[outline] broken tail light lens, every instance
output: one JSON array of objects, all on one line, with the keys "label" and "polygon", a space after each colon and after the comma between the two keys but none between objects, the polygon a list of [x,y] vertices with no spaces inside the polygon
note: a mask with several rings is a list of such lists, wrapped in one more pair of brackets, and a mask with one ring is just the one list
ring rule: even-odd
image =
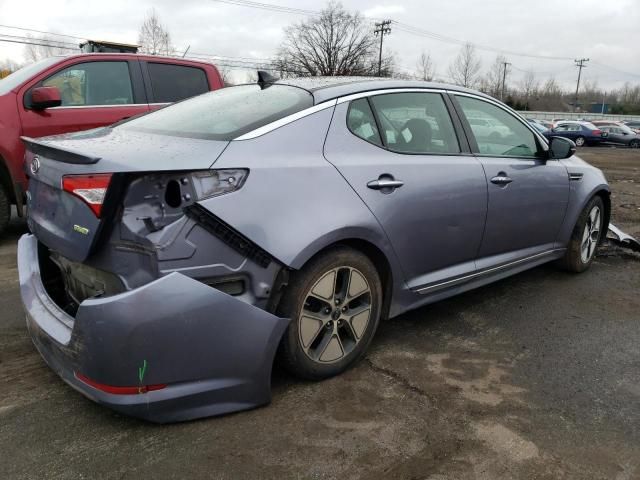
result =
[{"label": "broken tail light lens", "polygon": [[101,215],[101,211],[108,187],[112,178],[112,174],[77,175],[65,175],[62,179],[62,186],[63,190],[83,200],[99,219]]},{"label": "broken tail light lens", "polygon": [[199,200],[232,192],[242,187],[249,173],[247,169],[216,169],[218,170],[198,171],[191,174],[192,180],[197,199]]}]

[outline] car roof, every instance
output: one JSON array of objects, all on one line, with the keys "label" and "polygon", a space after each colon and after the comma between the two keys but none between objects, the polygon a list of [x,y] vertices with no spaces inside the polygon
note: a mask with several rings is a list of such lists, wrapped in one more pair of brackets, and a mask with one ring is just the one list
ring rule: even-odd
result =
[{"label": "car roof", "polygon": [[72,57],[91,58],[106,58],[110,57],[125,58],[150,60],[159,61],[167,61],[172,62],[176,61],[200,64],[209,66],[214,65],[215,67],[215,63],[200,59],[196,59],[161,55],[155,55],[140,53],[134,53],[128,52],[124,53],[114,52],[93,52],[89,53],[75,53],[56,55],[55,56],[61,59],[74,58]]},{"label": "car roof", "polygon": [[472,94],[495,100],[489,96],[477,91],[455,85],[435,82],[391,79],[379,77],[336,77],[303,77],[278,80],[275,84],[288,85],[305,89],[313,95],[315,104],[349,95],[371,91],[391,89],[412,88],[418,88],[446,90]]}]

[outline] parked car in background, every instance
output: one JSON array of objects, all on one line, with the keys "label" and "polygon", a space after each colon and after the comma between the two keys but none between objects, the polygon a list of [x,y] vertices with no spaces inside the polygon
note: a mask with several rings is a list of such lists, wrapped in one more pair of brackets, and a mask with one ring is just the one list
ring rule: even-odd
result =
[{"label": "parked car in background", "polygon": [[610,126],[601,126],[600,129],[607,134],[606,138],[604,142],[608,144],[625,145],[631,148],[640,148],[640,135],[625,125],[614,125]]},{"label": "parked car in background", "polygon": [[621,122],[610,120],[592,120],[594,121],[589,122],[598,127],[607,126],[619,126],[624,124]]},{"label": "parked car in background", "polygon": [[271,367],[278,349],[282,365],[301,378],[320,380],[342,373],[365,355],[380,321],[553,260],[574,273],[587,271],[610,220],[610,190],[601,171],[574,157],[575,145],[568,139],[552,138],[550,143],[510,108],[479,92],[450,85],[413,81],[344,78],[276,80],[260,73],[259,84],[231,87],[199,96],[115,126],[40,140],[26,139],[29,170],[29,233],[20,238],[18,249],[20,287],[31,338],[48,365],[68,383],[93,400],[124,413],[159,422],[178,421],[255,407],[270,401]]},{"label": "parked car in background", "polygon": [[543,124],[536,120],[530,119],[528,119],[528,121],[532,127],[539,131],[539,132],[543,134],[549,130],[549,128],[545,127]]},{"label": "parked car in background", "polygon": [[597,145],[601,143],[603,139],[603,132],[591,123],[582,121],[562,121],[550,130],[544,133],[545,136],[549,138],[558,137],[568,138],[574,141],[576,145],[580,147],[586,145]]},{"label": "parked car in background", "polygon": [[503,125],[498,123],[492,119],[471,117],[468,120],[474,130],[483,136],[491,136],[494,138],[501,138],[509,135],[510,133],[509,129]]},{"label": "parked car in background", "polygon": [[0,235],[9,221],[12,203],[17,206],[18,215],[23,216],[23,197],[27,181],[24,171],[24,146],[19,136],[38,137],[85,130],[111,124],[130,117],[148,112],[166,104],[223,87],[222,80],[215,66],[204,62],[176,58],[130,54],[97,53],[51,57],[18,70],[0,81],[0,111],[2,115],[0,122]]},{"label": "parked car in background", "polygon": [[624,122],[625,125],[638,133],[640,133],[640,121],[628,121]]}]

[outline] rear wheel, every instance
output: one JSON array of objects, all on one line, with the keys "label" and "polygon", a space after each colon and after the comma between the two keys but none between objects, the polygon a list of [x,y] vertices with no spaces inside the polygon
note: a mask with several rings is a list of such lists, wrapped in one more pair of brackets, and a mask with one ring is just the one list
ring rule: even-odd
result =
[{"label": "rear wheel", "polygon": [[581,147],[585,145],[586,141],[585,137],[581,136],[580,136],[576,138],[575,142],[576,146]]},{"label": "rear wheel", "polygon": [[630,142],[629,145],[630,148],[640,148],[640,141],[638,140],[634,140]]},{"label": "rear wheel", "polygon": [[0,235],[6,231],[8,224],[10,220],[11,210],[11,203],[9,199],[9,195],[4,186],[0,185]]},{"label": "rear wheel", "polygon": [[370,259],[358,251],[344,247],[337,247],[317,257],[299,271],[292,274],[287,290],[278,308],[278,315],[290,318],[291,322],[282,340],[280,354],[285,367],[292,373],[303,378],[317,380],[332,377],[346,370],[363,356],[373,337],[379,323],[382,301],[382,289],[378,274]]},{"label": "rear wheel", "polygon": [[602,200],[599,196],[595,196],[587,205],[581,214],[575,226],[566,252],[564,257],[561,261],[564,268],[569,271],[578,273],[587,270],[591,264],[595,255],[595,251],[602,237],[602,231],[604,220],[604,205]]}]

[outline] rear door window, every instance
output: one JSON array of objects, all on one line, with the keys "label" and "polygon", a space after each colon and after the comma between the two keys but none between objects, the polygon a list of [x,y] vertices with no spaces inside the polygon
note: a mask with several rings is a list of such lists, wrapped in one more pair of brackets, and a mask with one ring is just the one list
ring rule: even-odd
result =
[{"label": "rear door window", "polygon": [[371,97],[371,102],[378,119],[384,145],[391,150],[403,153],[434,154],[449,154],[460,153],[460,149],[453,125],[444,101],[439,93],[432,93],[412,92],[410,93],[394,93],[379,95]]},{"label": "rear door window", "polygon": [[347,118],[347,124],[350,131],[359,137],[378,146],[382,145],[380,134],[372,111],[366,98],[362,98],[351,102]]},{"label": "rear door window", "polygon": [[154,102],[159,103],[171,103],[204,93],[209,91],[209,87],[205,71],[199,68],[187,66],[162,63],[147,62],[147,66],[152,88]]},{"label": "rear door window", "polygon": [[78,106],[123,105],[134,103],[132,85],[128,62],[124,61],[96,61],[77,64],[66,68],[52,75],[42,82],[42,86],[50,86],[57,87],[60,91],[63,107]]}]

